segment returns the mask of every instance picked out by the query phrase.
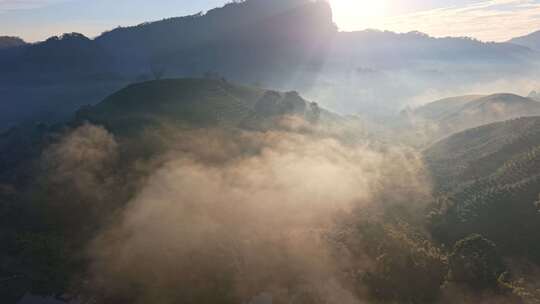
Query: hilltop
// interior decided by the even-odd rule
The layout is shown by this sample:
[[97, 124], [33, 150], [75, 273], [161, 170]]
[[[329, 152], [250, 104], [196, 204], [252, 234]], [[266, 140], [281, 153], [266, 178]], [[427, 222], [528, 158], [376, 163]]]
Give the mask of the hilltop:
[[4, 36], [0, 36], [0, 49], [3, 49], [15, 47], [22, 46], [26, 44], [26, 42], [22, 39], [18, 37]]
[[87, 105], [78, 110], [75, 116], [65, 123], [49, 125], [43, 124], [29, 124], [10, 129], [0, 135], [0, 183], [23, 183], [31, 174], [33, 162], [54, 139], [65, 130], [89, 123], [105, 127], [111, 133], [129, 140], [137, 140], [146, 130], [166, 127], [189, 128], [214, 128], [222, 130], [235, 129], [270, 129], [279, 127], [279, 118], [285, 116], [297, 116], [310, 123], [333, 124], [345, 123], [345, 119], [322, 108], [316, 103], [305, 100], [296, 92], [282, 92], [234, 84], [221, 79], [169, 79], [132, 84], [112, 94], [96, 105]]
[[511, 39], [509, 42], [517, 45], [521, 45], [537, 51], [540, 51], [540, 31], [536, 31], [527, 35]]
[[113, 94], [97, 105], [83, 108], [76, 115], [78, 121], [89, 121], [96, 124], [103, 125], [114, 132], [161, 125], [169, 123], [174, 125], [236, 127], [245, 128], [254, 127], [271, 118], [282, 115], [298, 115], [304, 118], [314, 121], [319, 119], [321, 112], [317, 104], [306, 101], [296, 92], [281, 92], [233, 84], [221, 79], [167, 79], [163, 80], [145, 82], [131, 85]]
[[425, 105], [408, 112], [403, 112], [409, 116], [407, 117], [416, 127], [426, 125], [430, 126], [432, 134], [430, 136], [436, 139], [447, 136], [451, 134], [491, 123], [504, 121], [521, 117], [535, 116], [540, 115], [540, 102], [534, 99], [513, 94], [502, 93], [485, 96], [479, 95], [460, 96], [439, 100]]
[[435, 38], [416, 32], [402, 34], [377, 31], [340, 32], [334, 23], [331, 8], [327, 1], [295, 0], [249, 0], [230, 3], [202, 14], [159, 20], [110, 30], [94, 39], [75, 33], [52, 37], [46, 41], [0, 50], [0, 89], [7, 102], [0, 104], [0, 130], [24, 122], [57, 122], [67, 120], [81, 105], [97, 103], [107, 96], [131, 83], [164, 78], [200, 77], [205, 74], [214, 74], [234, 82], [270, 88], [281, 91], [295, 91], [314, 99], [334, 111], [353, 114], [362, 113], [370, 116], [387, 117], [428, 87], [446, 91], [459, 87], [489, 83], [500, 78], [525, 77], [536, 70], [535, 65], [540, 56], [529, 48], [509, 43], [488, 43], [466, 38]]

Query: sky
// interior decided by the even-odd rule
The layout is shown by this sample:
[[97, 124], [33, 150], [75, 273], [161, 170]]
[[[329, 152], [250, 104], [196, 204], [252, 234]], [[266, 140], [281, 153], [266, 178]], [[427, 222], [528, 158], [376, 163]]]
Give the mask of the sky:
[[[361, 0], [330, 0], [334, 10], [334, 20], [340, 29], [346, 31], [369, 29], [389, 30], [399, 32], [420, 31], [436, 37], [455, 36], [466, 36], [486, 41], [505, 41], [517, 36], [521, 36], [540, 29], [540, 0]], [[0, 0], [0, 35], [18, 36], [30, 42], [43, 40], [48, 37], [66, 32], [79, 32], [93, 38], [106, 30], [121, 26], [135, 25], [143, 22], [207, 11], [209, 9], [225, 4], [228, 0], [39, 0]]]

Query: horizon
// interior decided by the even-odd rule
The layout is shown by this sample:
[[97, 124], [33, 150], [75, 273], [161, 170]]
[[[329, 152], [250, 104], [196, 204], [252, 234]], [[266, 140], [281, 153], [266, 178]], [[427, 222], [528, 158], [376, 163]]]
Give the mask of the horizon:
[[[223, 304], [372, 304], [379, 303], [472, 304], [540, 304], [540, 30], [540, 4], [538, 0], [21, 0], [0, 0], [0, 121], [0, 304], [218, 303]], [[1, 36], [20, 36], [31, 43]]]
[[[485, 42], [505, 42], [514, 38], [528, 35], [540, 29], [540, 0], [486, 0], [473, 2], [457, 0], [443, 0], [433, 1], [411, 0], [406, 3], [393, 3], [389, 0], [376, 4], [361, 0], [329, 0], [332, 7], [334, 20], [340, 32], [347, 32], [371, 30], [401, 33], [420, 32], [435, 38], [453, 37], [458, 38], [466, 37]], [[112, 3], [102, 0], [97, 0], [90, 4], [75, 0], [56, 0], [24, 1], [2, 0], [0, 6], [0, 28], [4, 29], [0, 36], [19, 37], [30, 43], [43, 41], [51, 37], [73, 32], [80, 33], [90, 38], [94, 38], [117, 27], [128, 27], [150, 22], [202, 13], [221, 7], [230, 2], [222, 0], [207, 0], [194, 3], [183, 0], [160, 0], [160, 5], [143, 0], [123, 0]], [[497, 18], [501, 22], [486, 22]]]

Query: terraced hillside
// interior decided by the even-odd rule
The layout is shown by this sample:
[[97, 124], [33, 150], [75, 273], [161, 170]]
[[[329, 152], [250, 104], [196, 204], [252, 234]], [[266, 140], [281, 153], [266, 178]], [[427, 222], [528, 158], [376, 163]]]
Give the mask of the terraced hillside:
[[415, 120], [423, 123], [432, 125], [433, 133], [433, 138], [441, 138], [451, 134], [487, 124], [523, 117], [535, 116], [540, 115], [540, 103], [536, 100], [512, 94], [495, 94], [487, 96], [474, 95], [449, 98], [433, 102], [414, 110], [411, 115]]
[[438, 193], [440, 197], [431, 216], [433, 232], [440, 241], [451, 243], [473, 233], [479, 233], [495, 241], [508, 254], [526, 256], [540, 262], [540, 236], [537, 232], [540, 228], [540, 215], [537, 203], [540, 192], [540, 117], [527, 117], [489, 125], [469, 130], [452, 136], [435, 144], [424, 152], [426, 161], [433, 175]]

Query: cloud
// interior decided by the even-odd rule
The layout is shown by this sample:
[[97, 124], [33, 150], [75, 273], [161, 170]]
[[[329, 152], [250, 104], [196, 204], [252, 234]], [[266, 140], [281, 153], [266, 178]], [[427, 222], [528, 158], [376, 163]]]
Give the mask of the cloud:
[[[70, 132], [48, 151], [44, 158], [57, 189], [69, 216], [73, 217], [71, 210], [84, 208], [78, 203], [88, 199], [87, 192], [108, 193], [110, 189], [130, 188], [134, 190], [119, 212], [114, 211], [114, 195], [90, 197], [90, 202], [103, 201], [105, 213], [116, 214], [100, 232], [89, 248], [94, 295], [99, 294], [112, 302], [150, 303], [202, 303], [250, 303], [250, 299], [264, 298], [268, 292], [275, 301], [305, 298], [301, 303], [316, 303], [312, 297], [325, 303], [356, 304], [363, 303], [344, 280], [339, 266], [347, 257], [341, 256], [338, 260], [328, 241], [328, 235], [338, 217], [358, 209], [376, 209], [395, 204], [416, 208], [418, 203], [429, 198], [429, 182], [420, 158], [414, 151], [399, 147], [372, 147], [367, 143], [348, 143], [318, 130], [301, 128], [296, 132], [281, 130], [268, 131], [180, 130], [175, 128], [150, 131], [133, 142], [133, 147], [158, 147], [159, 155], [150, 159], [135, 157], [126, 165], [127, 156], [121, 153], [137, 154], [127, 140], [117, 140], [102, 127], [84, 125]], [[286, 118], [281, 124], [296, 130], [297, 124]], [[118, 181], [133, 183], [134, 178], [138, 187], [123, 186]], [[120, 177], [121, 168], [127, 170], [125, 179]], [[112, 188], [107, 180], [117, 181]]]
[[67, 1], [69, 0], [0, 0], [0, 12], [6, 11], [17, 10], [22, 10], [40, 8], [52, 5], [63, 2]]
[[512, 38], [528, 34], [540, 28], [540, 1], [534, 0], [493, 0], [473, 3], [468, 5], [435, 9], [389, 18], [380, 26], [385, 29], [402, 32], [411, 31], [421, 31], [437, 37], [456, 36], [476, 38], [485, 41], [506, 41]]

